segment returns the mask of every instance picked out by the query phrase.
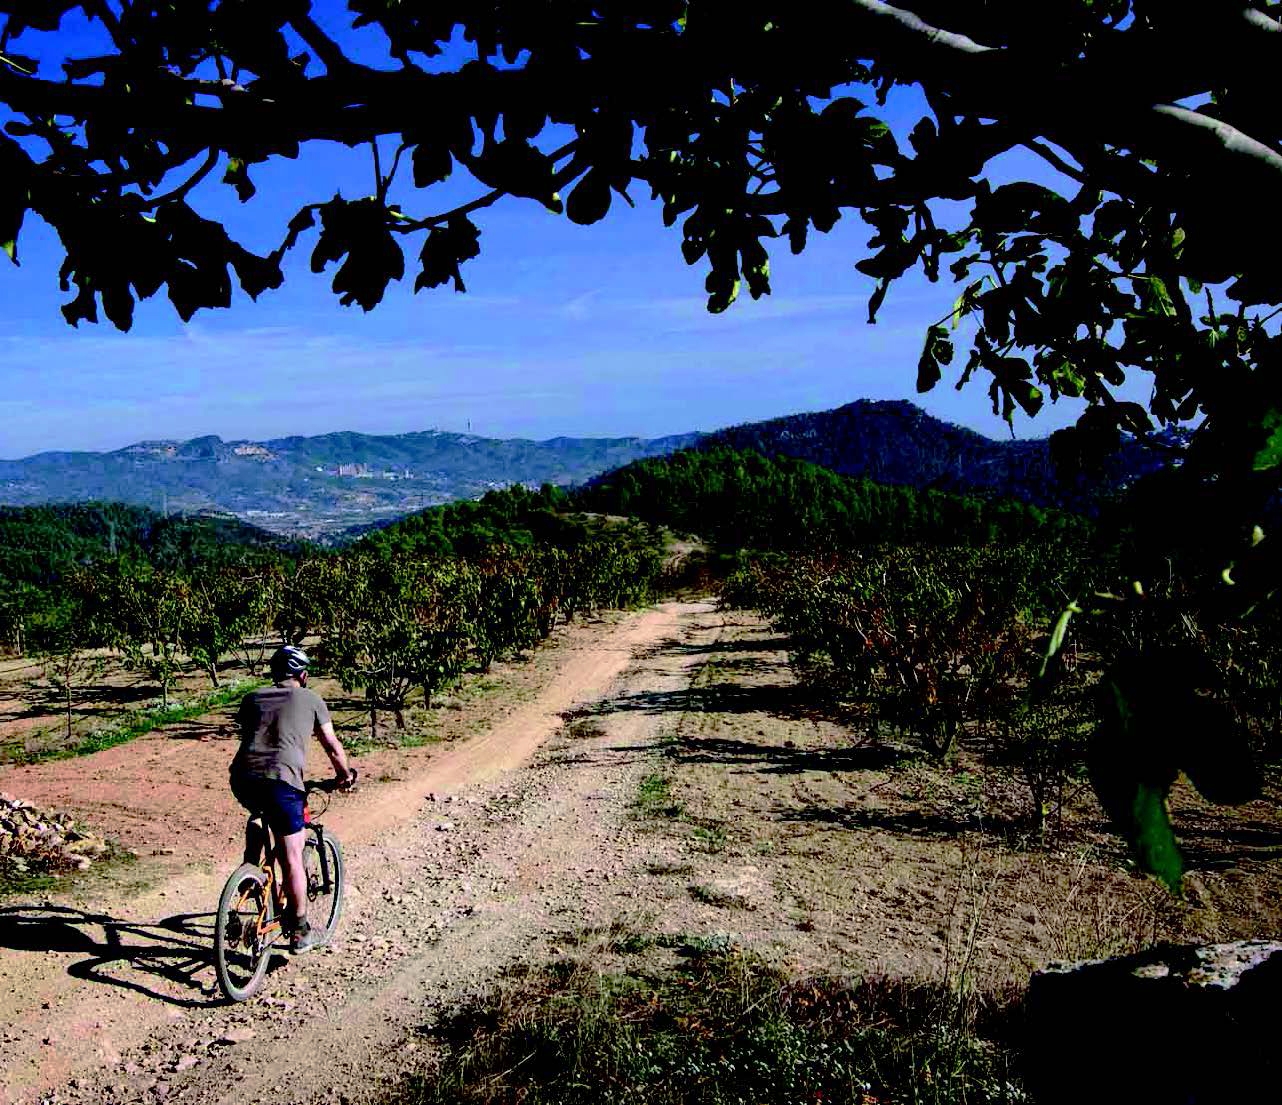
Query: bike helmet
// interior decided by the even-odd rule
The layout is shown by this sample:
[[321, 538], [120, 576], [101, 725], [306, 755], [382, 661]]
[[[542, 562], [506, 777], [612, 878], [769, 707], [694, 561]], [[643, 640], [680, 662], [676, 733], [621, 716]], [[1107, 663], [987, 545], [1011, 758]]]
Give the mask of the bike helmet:
[[306, 672], [310, 664], [310, 659], [302, 648], [292, 645], [286, 645], [275, 652], [270, 661], [270, 667], [273, 679], [279, 681], [287, 678], [296, 677]]

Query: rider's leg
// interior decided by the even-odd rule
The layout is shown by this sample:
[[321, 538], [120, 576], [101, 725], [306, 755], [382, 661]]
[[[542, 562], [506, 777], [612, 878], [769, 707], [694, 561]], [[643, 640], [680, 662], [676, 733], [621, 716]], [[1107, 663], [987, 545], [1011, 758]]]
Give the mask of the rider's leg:
[[243, 862], [256, 865], [264, 861], [265, 848], [268, 846], [267, 831], [260, 817], [254, 814], [247, 822], [245, 836], [245, 846]]
[[282, 870], [282, 880], [289, 909], [289, 920], [299, 924], [306, 920], [308, 902], [303, 854], [307, 829], [301, 829], [280, 838], [277, 853]]

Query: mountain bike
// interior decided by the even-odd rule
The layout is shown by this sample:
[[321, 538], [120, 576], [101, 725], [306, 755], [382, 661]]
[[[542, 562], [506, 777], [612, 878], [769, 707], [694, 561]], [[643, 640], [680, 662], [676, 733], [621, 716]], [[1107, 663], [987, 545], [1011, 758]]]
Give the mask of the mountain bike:
[[[218, 984], [228, 999], [239, 1003], [257, 994], [265, 979], [274, 945], [284, 934], [282, 919], [286, 903], [275, 854], [275, 839], [260, 814], [251, 814], [246, 825], [245, 861], [229, 876], [220, 896], [215, 923], [214, 958]], [[332, 832], [327, 832], [315, 818], [328, 809], [328, 797], [323, 807], [313, 815], [310, 796], [318, 792], [329, 795], [339, 788], [338, 779], [305, 782], [304, 824], [308, 835], [303, 852], [308, 901], [308, 919], [328, 943], [336, 930], [343, 908], [344, 866], [341, 845]], [[346, 791], [355, 786], [356, 774], [354, 770]]]

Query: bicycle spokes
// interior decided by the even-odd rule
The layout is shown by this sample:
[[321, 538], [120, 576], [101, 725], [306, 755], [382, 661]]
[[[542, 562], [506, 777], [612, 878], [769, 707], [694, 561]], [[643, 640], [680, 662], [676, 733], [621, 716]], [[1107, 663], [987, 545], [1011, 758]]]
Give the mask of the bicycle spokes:
[[[281, 881], [270, 858], [262, 863], [244, 863], [225, 883], [219, 902], [215, 932], [214, 965], [220, 987], [231, 1001], [245, 1001], [259, 991], [267, 974], [274, 944], [287, 932], [282, 924], [284, 902], [280, 901]], [[337, 839], [314, 824], [303, 853], [304, 877], [312, 930], [318, 930], [323, 943], [331, 938], [341, 917], [345, 879], [342, 849]]]

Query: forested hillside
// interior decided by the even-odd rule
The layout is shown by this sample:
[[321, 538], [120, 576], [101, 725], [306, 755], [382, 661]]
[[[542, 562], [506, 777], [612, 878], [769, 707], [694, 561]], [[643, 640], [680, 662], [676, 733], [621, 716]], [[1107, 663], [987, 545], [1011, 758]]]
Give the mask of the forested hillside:
[[270, 558], [297, 550], [300, 545], [233, 518], [166, 516], [145, 508], [119, 503], [94, 502], [34, 507], [0, 507], [0, 591], [8, 593], [23, 585], [50, 586], [71, 569], [110, 559], [145, 561], [162, 568], [191, 568], [202, 564]]
[[574, 502], [584, 510], [630, 515], [699, 535], [723, 549], [790, 549], [909, 542], [981, 544], [998, 540], [1018, 540], [1046, 530], [1084, 532], [1088, 524], [1080, 517], [1007, 499], [983, 499], [844, 476], [807, 461], [716, 445], [637, 462], [599, 478], [576, 494]]
[[575, 505], [566, 490], [546, 483], [538, 492], [519, 485], [492, 491], [476, 500], [463, 500], [426, 509], [386, 525], [349, 535], [357, 538], [356, 546], [388, 554], [477, 555], [496, 545], [526, 548], [538, 545], [566, 548], [581, 542], [590, 529], [583, 521], [567, 516]]
[[724, 429], [702, 440], [701, 448], [724, 447], [807, 460], [843, 475], [865, 477], [877, 483], [1017, 499], [1034, 505], [1090, 510], [1101, 491], [1110, 492], [1162, 467], [1168, 457], [1132, 440], [1093, 472], [1068, 474], [1056, 468], [1048, 439], [993, 440], [975, 432], [934, 418], [910, 402], [860, 400], [830, 411], [798, 414]]

